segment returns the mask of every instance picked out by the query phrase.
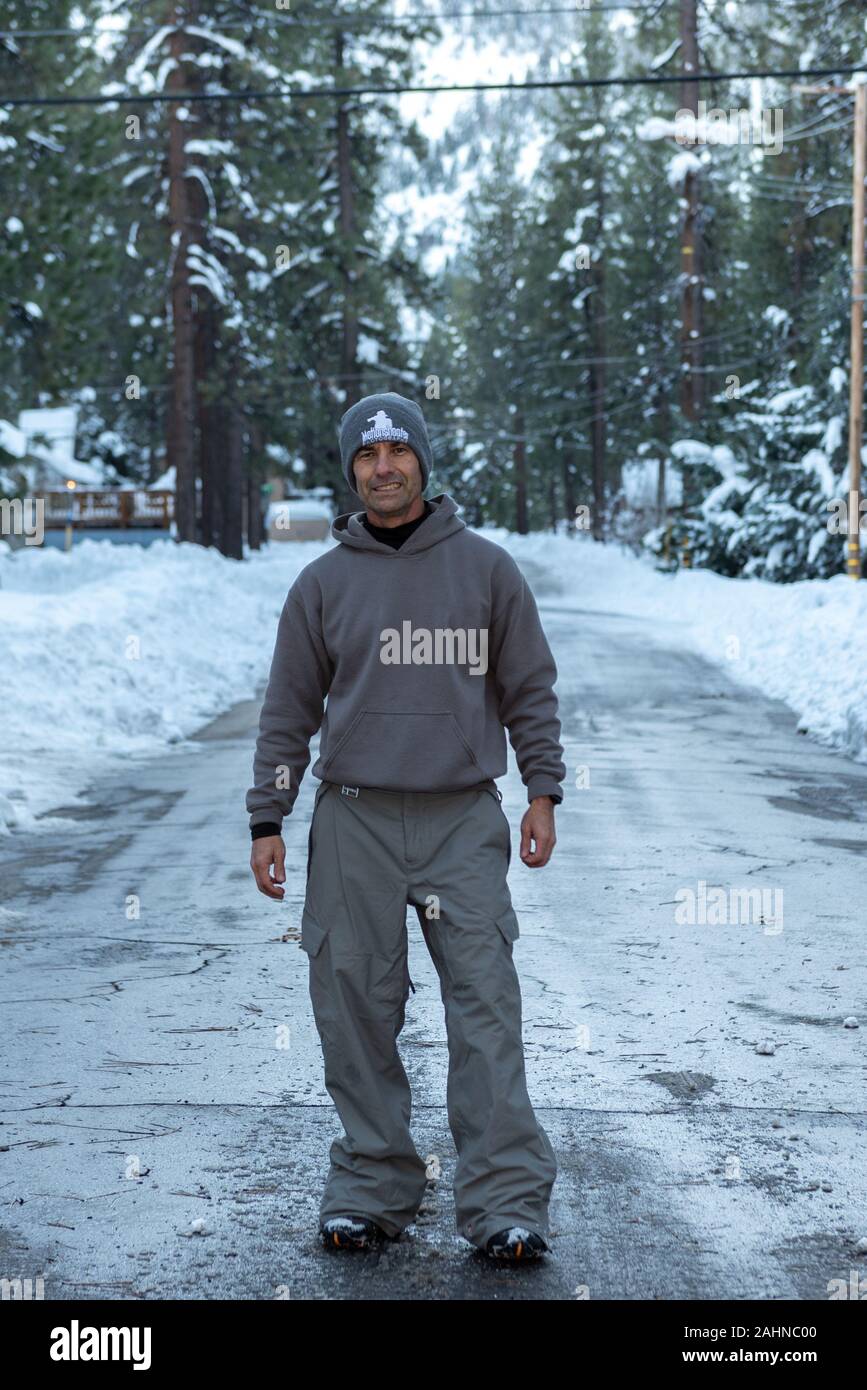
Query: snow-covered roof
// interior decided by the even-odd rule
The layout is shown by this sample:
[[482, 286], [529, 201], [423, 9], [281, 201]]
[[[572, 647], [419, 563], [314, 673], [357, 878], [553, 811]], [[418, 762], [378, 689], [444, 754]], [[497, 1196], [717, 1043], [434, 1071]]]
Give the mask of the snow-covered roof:
[[0, 419], [0, 447], [15, 458], [23, 458], [26, 452], [26, 437], [23, 431], [5, 420]]
[[44, 436], [58, 459], [64, 455], [72, 457], [78, 417], [78, 406], [72, 406], [30, 409], [19, 412], [18, 428], [30, 439], [37, 435]]
[[65, 481], [70, 479], [83, 484], [99, 484], [104, 480], [101, 469], [74, 458], [74, 448], [78, 411], [78, 405], [70, 406], [32, 409], [21, 411], [18, 418], [18, 430], [26, 437], [25, 452]]

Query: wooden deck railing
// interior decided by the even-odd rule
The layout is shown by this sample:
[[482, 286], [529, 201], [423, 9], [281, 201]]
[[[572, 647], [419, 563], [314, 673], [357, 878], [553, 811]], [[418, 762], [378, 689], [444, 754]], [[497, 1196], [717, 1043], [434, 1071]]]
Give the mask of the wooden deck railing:
[[148, 528], [167, 529], [174, 515], [174, 492], [170, 490], [93, 490], [78, 488], [59, 492], [39, 492], [34, 495], [44, 501], [44, 526], [49, 529], [64, 528], [70, 519], [77, 528]]

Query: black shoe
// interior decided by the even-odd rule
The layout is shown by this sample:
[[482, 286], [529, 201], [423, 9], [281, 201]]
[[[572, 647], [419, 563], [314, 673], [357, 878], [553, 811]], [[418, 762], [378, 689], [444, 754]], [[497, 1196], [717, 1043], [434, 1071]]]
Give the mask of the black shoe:
[[491, 1258], [513, 1262], [524, 1262], [537, 1259], [550, 1249], [538, 1233], [519, 1226], [512, 1226], [492, 1235], [486, 1243], [485, 1252]]
[[386, 1233], [372, 1220], [363, 1216], [350, 1215], [327, 1218], [320, 1226], [320, 1235], [326, 1248], [339, 1248], [368, 1249], [386, 1239]]

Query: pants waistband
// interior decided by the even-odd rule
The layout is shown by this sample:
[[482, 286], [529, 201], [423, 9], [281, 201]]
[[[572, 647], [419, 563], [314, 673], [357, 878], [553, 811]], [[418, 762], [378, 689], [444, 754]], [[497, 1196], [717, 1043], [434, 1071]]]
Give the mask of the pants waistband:
[[350, 786], [342, 783], [332, 782], [322, 778], [321, 787], [335, 787], [339, 794], [355, 797], [372, 794], [391, 797], [418, 796], [427, 798], [450, 797], [469, 794], [483, 790], [494, 795], [502, 803], [502, 794], [493, 779], [484, 780], [469, 787], [439, 792], [426, 792], [369, 787]]

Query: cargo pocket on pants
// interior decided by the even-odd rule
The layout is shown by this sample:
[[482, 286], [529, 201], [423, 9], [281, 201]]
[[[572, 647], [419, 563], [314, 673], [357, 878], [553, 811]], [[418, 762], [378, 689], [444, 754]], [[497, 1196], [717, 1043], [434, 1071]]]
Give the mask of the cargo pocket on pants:
[[519, 924], [514, 908], [510, 907], [496, 915], [495, 919], [498, 927], [505, 940], [510, 944], [519, 937]]
[[327, 927], [322, 925], [309, 908], [305, 906], [302, 914], [301, 927], [301, 947], [310, 957], [315, 957], [320, 949], [327, 933]]

